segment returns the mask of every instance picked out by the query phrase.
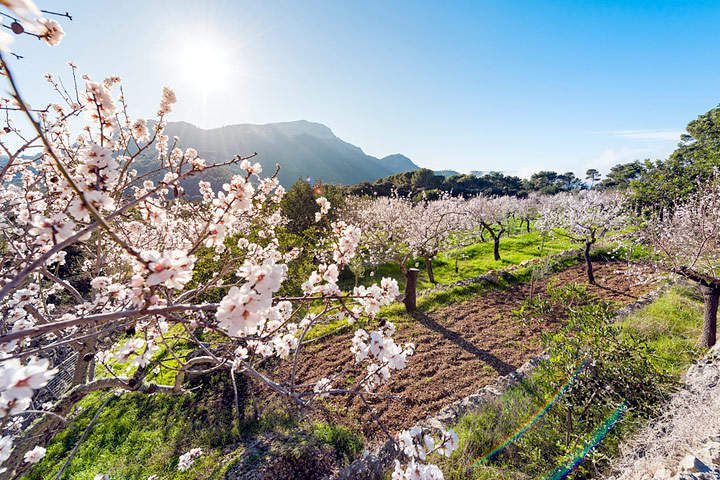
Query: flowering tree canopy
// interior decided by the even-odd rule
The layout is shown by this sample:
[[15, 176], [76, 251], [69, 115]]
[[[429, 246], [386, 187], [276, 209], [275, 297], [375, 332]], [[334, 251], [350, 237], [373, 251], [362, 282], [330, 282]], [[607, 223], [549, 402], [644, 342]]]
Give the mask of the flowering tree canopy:
[[520, 219], [520, 227], [522, 227], [523, 222], [525, 223], [527, 232], [530, 233], [530, 229], [531, 221], [537, 218], [540, 207], [544, 201], [545, 196], [536, 192], [531, 192], [524, 198], [518, 198], [516, 201], [515, 216]]
[[561, 193], [551, 197], [546, 197], [539, 211], [538, 227], [542, 230], [568, 238], [573, 241], [584, 245], [584, 255], [589, 283], [595, 283], [590, 255], [590, 250], [597, 240], [605, 236], [610, 232], [620, 229], [626, 225], [627, 221], [622, 202], [622, 197], [620, 193], [611, 191], [598, 191], [593, 190], [574, 193]]
[[648, 238], [660, 255], [661, 262], [670, 270], [698, 283], [702, 290], [705, 300], [705, 312], [702, 341], [704, 346], [713, 346], [716, 341], [716, 329], [718, 302], [720, 298], [720, 184], [715, 182], [675, 208], [673, 212], [654, 218], [647, 229]]
[[360, 252], [366, 262], [376, 264], [388, 262], [396, 263], [403, 274], [408, 275], [407, 263], [412, 257], [419, 256], [425, 257], [429, 280], [435, 283], [431, 260], [441, 252], [450, 248], [449, 237], [461, 227], [463, 214], [462, 205], [464, 200], [445, 195], [436, 200], [424, 200], [414, 203], [409, 199], [397, 196], [372, 198], [361, 198], [349, 200], [341, 215], [348, 221], [358, 225], [363, 232], [360, 242]]
[[493, 239], [493, 253], [495, 262], [501, 260], [499, 251], [501, 235], [506, 232], [509, 227], [509, 223], [513, 221], [513, 215], [518, 209], [518, 199], [510, 196], [494, 197], [488, 197], [480, 195], [467, 201], [466, 210], [470, 220], [477, 225], [476, 231], [479, 233], [485, 231], [489, 233]]

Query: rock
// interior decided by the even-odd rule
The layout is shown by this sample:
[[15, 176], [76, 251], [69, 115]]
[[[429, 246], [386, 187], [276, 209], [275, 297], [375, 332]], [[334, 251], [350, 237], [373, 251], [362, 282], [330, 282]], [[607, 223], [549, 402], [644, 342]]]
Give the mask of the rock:
[[693, 455], [687, 455], [679, 462], [679, 471], [684, 473], [687, 472], [695, 473], [696, 472], [710, 472], [710, 468], [704, 463], [700, 459]]

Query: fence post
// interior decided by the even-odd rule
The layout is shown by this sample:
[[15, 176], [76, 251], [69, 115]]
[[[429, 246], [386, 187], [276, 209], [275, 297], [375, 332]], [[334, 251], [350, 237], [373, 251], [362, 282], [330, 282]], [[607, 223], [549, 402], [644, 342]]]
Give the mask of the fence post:
[[409, 268], [406, 277], [406, 284], [404, 302], [407, 312], [411, 314], [416, 311], [416, 299], [417, 279], [419, 272], [419, 270], [415, 268]]

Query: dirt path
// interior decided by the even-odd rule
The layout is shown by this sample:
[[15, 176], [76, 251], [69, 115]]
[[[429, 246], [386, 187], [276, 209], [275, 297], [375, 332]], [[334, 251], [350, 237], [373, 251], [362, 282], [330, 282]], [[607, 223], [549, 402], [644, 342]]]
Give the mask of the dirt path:
[[[484, 292], [471, 300], [417, 316], [416, 322], [400, 325], [394, 339], [399, 343], [413, 342], [417, 347], [405, 370], [394, 373], [389, 382], [381, 387], [378, 392], [399, 395], [399, 399], [367, 398], [384, 424], [393, 432], [408, 427], [417, 421], [437, 412], [444, 406], [475, 392], [498, 376], [508, 374], [541, 351], [538, 333], [556, 328], [560, 324], [560, 319], [552, 319], [542, 324], [527, 327], [520, 324], [511, 312], [519, 308], [530, 292], [530, 286], [526, 284]], [[314, 381], [324, 376], [329, 376], [354, 362], [349, 347], [352, 333], [345, 333], [324, 342], [301, 365], [299, 378], [303, 381]], [[589, 286], [589, 290], [607, 300], [616, 302], [618, 307], [631, 302], [644, 293], [652, 289], [651, 285], [633, 286], [630, 278], [619, 272], [626, 268], [622, 262], [597, 262], [595, 274], [598, 286]], [[370, 411], [360, 398], [353, 397], [334, 403], [332, 419], [360, 429], [370, 438], [379, 432]], [[585, 283], [586, 278], [583, 266], [577, 265], [537, 283], [535, 291], [544, 292], [549, 279], [556, 279], [561, 283]]]

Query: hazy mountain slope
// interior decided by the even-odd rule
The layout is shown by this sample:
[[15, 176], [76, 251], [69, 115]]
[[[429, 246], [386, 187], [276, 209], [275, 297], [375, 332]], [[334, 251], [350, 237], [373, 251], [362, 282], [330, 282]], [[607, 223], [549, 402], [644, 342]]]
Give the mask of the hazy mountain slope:
[[393, 171], [393, 173], [398, 173], [402, 172], [416, 170], [420, 168], [415, 164], [407, 157], [401, 154], [394, 154], [382, 158], [380, 161], [385, 167]]
[[460, 174], [456, 171], [447, 169], [449, 170], [437, 170], [433, 172], [437, 175], [442, 175], [445, 177], [449, 177]]
[[[262, 125], [244, 124], [204, 130], [186, 122], [172, 122], [167, 124], [165, 135], [180, 137], [180, 148], [193, 147], [210, 164], [227, 160], [238, 154], [246, 155], [257, 151], [256, 160], [263, 164], [264, 174], [274, 171], [276, 162], [281, 165], [279, 179], [284, 186], [289, 187], [299, 178], [311, 177], [329, 183], [354, 184], [364, 181], [371, 181], [395, 173], [420, 168], [407, 157], [397, 154], [380, 159], [366, 154], [359, 148], [336, 137], [329, 128], [321, 124], [302, 120], [298, 121]], [[237, 172], [237, 167], [231, 167], [223, 175]], [[213, 175], [217, 179], [222, 175]]]

